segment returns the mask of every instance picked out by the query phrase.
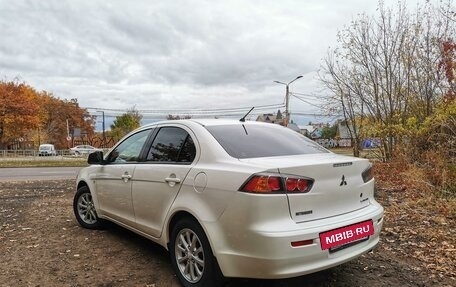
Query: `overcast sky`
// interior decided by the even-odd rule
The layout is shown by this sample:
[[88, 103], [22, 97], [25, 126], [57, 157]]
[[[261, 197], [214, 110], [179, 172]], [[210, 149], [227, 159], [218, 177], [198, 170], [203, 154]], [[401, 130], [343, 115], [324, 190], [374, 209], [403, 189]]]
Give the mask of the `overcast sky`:
[[[106, 109], [125, 109], [134, 106], [139, 110], [190, 109], [211, 109], [244, 107], [284, 103], [285, 86], [273, 83], [275, 79], [286, 83], [299, 75], [305, 76], [292, 84], [292, 91], [300, 93], [321, 95], [321, 89], [315, 76], [328, 47], [336, 45], [336, 33], [360, 13], [374, 14], [378, 2], [374, 0], [358, 0], [232, 1], [78, 1], [18, 1], [0, 0], [0, 77], [4, 80], [20, 79], [39, 90], [45, 90], [65, 99], [77, 98], [82, 107]], [[291, 99], [291, 112], [315, 112], [316, 108], [295, 99]], [[397, 1], [385, 1], [387, 5], [394, 5]]]

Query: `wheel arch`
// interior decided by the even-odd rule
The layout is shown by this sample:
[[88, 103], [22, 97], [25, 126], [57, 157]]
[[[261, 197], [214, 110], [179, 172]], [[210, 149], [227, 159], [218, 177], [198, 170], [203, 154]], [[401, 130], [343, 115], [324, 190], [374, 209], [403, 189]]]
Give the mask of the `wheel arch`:
[[[171, 251], [173, 249], [170, 245], [171, 234], [175, 225], [182, 219], [188, 219], [192, 221], [200, 227], [206, 240], [202, 238], [198, 239], [202, 242], [206, 241], [209, 246], [208, 254], [207, 255], [211, 258], [208, 261], [210, 266], [207, 267], [209, 271], [209, 275], [206, 275], [204, 280], [203, 285], [199, 283], [195, 286], [220, 286], [224, 285], [224, 276], [221, 270], [216, 256], [215, 256], [213, 244], [209, 235], [204, 225], [192, 214], [188, 211], [184, 210], [179, 210], [171, 216], [167, 226], [168, 228], [164, 234], [167, 238], [166, 239], [166, 247], [170, 253], [173, 269], [175, 269], [176, 275], [184, 286], [189, 286], [187, 281], [183, 282], [187, 279], [181, 279], [182, 273], [178, 274], [178, 269], [174, 265], [176, 264], [176, 260], [174, 256]], [[196, 232], [197, 236], [199, 236], [197, 231], [193, 230], [193, 232]]]
[[78, 182], [77, 186], [77, 190], [80, 189], [80, 188], [85, 186], [89, 188], [90, 191], [90, 188], [88, 184], [83, 180], [82, 180]]
[[190, 219], [195, 221], [203, 230], [209, 242], [210, 247], [213, 254], [215, 254], [214, 251], [212, 241], [205, 227], [200, 221], [197, 217], [188, 211], [184, 210], [179, 210], [174, 213], [170, 218], [167, 225], [167, 229], [165, 234], [166, 236], [165, 240], [166, 244], [166, 248], [170, 251], [169, 246], [171, 238], [171, 235], [173, 228], [178, 221], [184, 218], [190, 218]]
[[100, 209], [99, 201], [98, 200], [95, 190], [94, 191], [95, 187], [93, 184], [91, 184], [83, 179], [79, 180], [76, 187], [76, 191], [83, 187], [87, 187], [92, 196], [97, 213], [100, 218], [104, 218], [103, 213]]
[[166, 236], [167, 236], [166, 241], [166, 245], [168, 245], [170, 241], [172, 231], [176, 223], [183, 218], [190, 218], [193, 220], [195, 220], [201, 227], [201, 224], [197, 218], [192, 214], [189, 212], [184, 210], [180, 210], [180, 211], [175, 212], [170, 218], [167, 225]]

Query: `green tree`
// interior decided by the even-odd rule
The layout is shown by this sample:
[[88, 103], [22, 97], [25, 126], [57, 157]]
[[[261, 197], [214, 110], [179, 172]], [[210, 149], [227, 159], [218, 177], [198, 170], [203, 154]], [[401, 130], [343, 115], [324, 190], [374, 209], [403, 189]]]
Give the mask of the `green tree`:
[[117, 140], [118, 140], [130, 132], [139, 127], [140, 127], [141, 123], [142, 115], [133, 107], [125, 113], [119, 116], [116, 116], [116, 118], [111, 126], [111, 136]]
[[337, 123], [336, 123], [331, 126], [328, 125], [328, 126], [323, 127], [321, 135], [322, 138], [327, 139], [333, 139], [336, 137], [337, 127]]

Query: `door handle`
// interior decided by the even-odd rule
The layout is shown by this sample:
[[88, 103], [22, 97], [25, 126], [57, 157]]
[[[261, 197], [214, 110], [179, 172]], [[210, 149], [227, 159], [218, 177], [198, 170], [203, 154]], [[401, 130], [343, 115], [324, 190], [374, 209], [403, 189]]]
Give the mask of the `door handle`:
[[179, 183], [182, 181], [178, 178], [167, 177], [166, 179], [165, 177], [165, 181], [171, 183], [169, 182], [175, 183]]
[[175, 177], [170, 177], [165, 178], [165, 181], [168, 182], [168, 183], [170, 187], [174, 187], [175, 185], [180, 183], [182, 181], [178, 178], [174, 176], [176, 175], [172, 174], [174, 175], [170, 175]]
[[132, 176], [127, 173], [129, 172], [125, 172], [121, 177], [122, 179], [125, 183], [129, 181], [132, 177]]

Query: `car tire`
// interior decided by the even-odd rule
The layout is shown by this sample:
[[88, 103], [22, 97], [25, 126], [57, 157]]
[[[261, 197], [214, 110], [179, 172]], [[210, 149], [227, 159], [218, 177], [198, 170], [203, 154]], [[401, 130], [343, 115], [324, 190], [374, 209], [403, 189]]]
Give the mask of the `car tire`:
[[73, 202], [73, 210], [76, 218], [79, 224], [83, 227], [89, 229], [101, 229], [103, 226], [103, 220], [99, 218], [96, 212], [94, 203], [89, 188], [86, 186], [81, 186], [77, 191], [74, 197]]
[[224, 282], [224, 278], [221, 272], [216, 259], [213, 254], [208, 240], [201, 226], [195, 220], [188, 218], [183, 218], [176, 223], [172, 229], [171, 234], [171, 239], [169, 248], [172, 265], [177, 276], [183, 286], [188, 287], [208, 287], [223, 286]]

